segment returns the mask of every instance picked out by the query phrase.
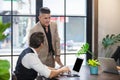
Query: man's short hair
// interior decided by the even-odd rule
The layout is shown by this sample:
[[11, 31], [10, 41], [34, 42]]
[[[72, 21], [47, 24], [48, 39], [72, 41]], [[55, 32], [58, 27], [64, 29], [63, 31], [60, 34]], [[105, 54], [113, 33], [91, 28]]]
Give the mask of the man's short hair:
[[41, 32], [34, 32], [30, 37], [30, 39], [29, 46], [33, 48], [38, 48], [41, 44], [42, 43], [44, 42], [44, 34]]
[[50, 14], [51, 12], [49, 8], [47, 7], [41, 7], [39, 10], [39, 15], [42, 14]]

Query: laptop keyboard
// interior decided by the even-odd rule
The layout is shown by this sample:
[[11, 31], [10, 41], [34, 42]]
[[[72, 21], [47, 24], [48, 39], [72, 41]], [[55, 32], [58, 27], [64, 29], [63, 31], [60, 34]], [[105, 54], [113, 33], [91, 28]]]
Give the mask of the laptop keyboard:
[[81, 77], [77, 74], [73, 73], [65, 73], [60, 75], [61, 76], [72, 77]]
[[68, 74], [67, 77], [81, 77], [77, 74]]

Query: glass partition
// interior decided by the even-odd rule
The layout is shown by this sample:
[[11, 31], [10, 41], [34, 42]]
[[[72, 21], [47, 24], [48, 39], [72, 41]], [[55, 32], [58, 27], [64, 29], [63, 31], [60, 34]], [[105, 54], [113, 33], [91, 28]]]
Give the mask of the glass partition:
[[36, 0], [17, 0], [13, 1], [13, 11], [17, 13], [12, 13], [15, 15], [35, 15], [35, 14], [36, 10], [35, 12], [36, 8], [36, 4], [35, 6], [36, 2], [35, 4]]
[[11, 0], [0, 0], [0, 15], [7, 15], [11, 14]]
[[14, 55], [18, 55], [21, 50], [27, 47], [28, 47], [28, 41], [27, 41], [28, 39], [28, 35], [30, 30], [35, 24], [35, 17], [18, 17], [17, 16], [13, 17], [14, 22], [13, 20], [13, 47]]

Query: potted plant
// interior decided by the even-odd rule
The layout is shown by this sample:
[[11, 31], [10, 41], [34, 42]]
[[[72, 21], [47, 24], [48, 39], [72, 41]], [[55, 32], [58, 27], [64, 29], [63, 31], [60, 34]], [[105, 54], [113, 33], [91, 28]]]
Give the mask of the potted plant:
[[100, 64], [98, 60], [94, 59], [90, 59], [88, 60], [88, 64], [90, 67], [90, 73], [93, 74], [98, 74], [98, 67]]
[[86, 54], [87, 52], [92, 55], [93, 58], [88, 60], [87, 63], [90, 67], [90, 73], [93, 74], [98, 74], [98, 67], [100, 64], [98, 60], [96, 59], [94, 59], [94, 55], [93, 54], [89, 49], [89, 45], [90, 44], [87, 43], [83, 44], [83, 45], [79, 51], [78, 50], [77, 56], [80, 56], [82, 54]]
[[[9, 73], [10, 65], [10, 64], [8, 60], [4, 60], [0, 59], [0, 80], [9, 80], [10, 76], [10, 71]], [[5, 24], [1, 22], [0, 23], [0, 41], [3, 41], [8, 35], [3, 34], [6, 29], [10, 27], [10, 23], [5, 23]]]
[[109, 34], [104, 37], [106, 38], [103, 38], [102, 43], [103, 47], [105, 51], [105, 57], [110, 57], [112, 52], [112, 51], [111, 47], [117, 43], [119, 43], [120, 41], [120, 34], [117, 35], [113, 34], [109, 35]]

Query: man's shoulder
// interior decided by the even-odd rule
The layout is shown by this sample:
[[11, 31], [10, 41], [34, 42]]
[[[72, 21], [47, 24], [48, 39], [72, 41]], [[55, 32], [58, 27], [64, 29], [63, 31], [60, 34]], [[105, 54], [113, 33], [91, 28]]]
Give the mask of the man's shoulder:
[[52, 26], [57, 27], [57, 23], [55, 22], [50, 22], [50, 26]]
[[40, 23], [41, 22], [37, 22], [31, 29], [32, 30], [39, 30], [40, 27], [42, 27]]
[[34, 53], [34, 51], [30, 48], [29, 47], [25, 49], [21, 52], [26, 53]]
[[33, 28], [40, 27], [41, 26], [40, 22], [37, 22], [33, 27]]
[[51, 21], [50, 24], [58, 24], [55, 22]]

